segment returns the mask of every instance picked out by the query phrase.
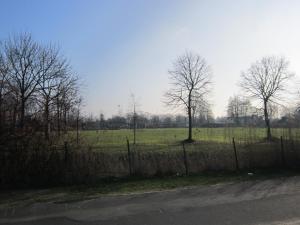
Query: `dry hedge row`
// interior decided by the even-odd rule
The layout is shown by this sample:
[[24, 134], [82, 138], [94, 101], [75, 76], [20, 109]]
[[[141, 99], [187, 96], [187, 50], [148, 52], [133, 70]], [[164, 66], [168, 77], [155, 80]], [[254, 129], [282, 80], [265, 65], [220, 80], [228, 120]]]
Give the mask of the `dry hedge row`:
[[[200, 173], [206, 171], [233, 171], [237, 169], [233, 147], [231, 143], [223, 144], [225, 143], [200, 142], [202, 143], [185, 144], [186, 156], [186, 162], [184, 159], [183, 146], [179, 145], [167, 146], [167, 150], [163, 151], [160, 146], [151, 146], [150, 151], [147, 145], [147, 151], [143, 151], [143, 146], [130, 146], [130, 154], [126, 151], [99, 151], [90, 148], [85, 149], [81, 146], [81, 150], [71, 146], [58, 148], [49, 147], [45, 148], [37, 147], [33, 150], [16, 149], [12, 151], [1, 152], [0, 157], [0, 184], [2, 188], [11, 187], [34, 186], [43, 186], [67, 184], [90, 183], [95, 182], [101, 178], [108, 177], [121, 177], [129, 175], [131, 166], [131, 175], [143, 176], [172, 175], [181, 175], [186, 173]], [[296, 168], [300, 166], [300, 158], [299, 143], [293, 141], [285, 140], [282, 144], [278, 141], [257, 143], [239, 144], [236, 145], [237, 150], [238, 168], [242, 170], [248, 170], [262, 168], [271, 168], [285, 166]]]

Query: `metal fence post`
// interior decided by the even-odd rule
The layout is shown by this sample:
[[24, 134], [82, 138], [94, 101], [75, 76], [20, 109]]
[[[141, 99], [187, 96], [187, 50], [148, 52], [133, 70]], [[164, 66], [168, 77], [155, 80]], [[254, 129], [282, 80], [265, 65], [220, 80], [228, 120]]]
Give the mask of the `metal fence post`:
[[287, 166], [286, 165], [285, 156], [284, 151], [283, 138], [281, 135], [280, 140], [281, 154], [281, 162], [283, 167]]
[[234, 137], [233, 136], [232, 140], [234, 152], [235, 160], [236, 170], [239, 170], [239, 164], [237, 154], [236, 146]]
[[128, 160], [129, 170], [129, 174], [131, 177], [132, 173], [132, 168], [131, 155], [130, 146], [128, 138], [126, 136], [127, 146]]
[[68, 143], [66, 140], [64, 143], [65, 159], [65, 163], [67, 163], [68, 159], [69, 152], [68, 151]]
[[185, 173], [187, 177], [189, 173], [188, 168], [188, 164], [186, 151], [184, 143], [183, 143], [182, 147], [183, 145], [183, 157], [185, 169]]

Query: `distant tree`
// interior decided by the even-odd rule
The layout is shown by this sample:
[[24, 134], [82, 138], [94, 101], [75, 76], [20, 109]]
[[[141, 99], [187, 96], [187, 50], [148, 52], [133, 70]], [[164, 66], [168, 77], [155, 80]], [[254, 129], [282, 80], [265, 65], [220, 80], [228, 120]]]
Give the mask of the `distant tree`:
[[210, 91], [211, 77], [211, 71], [204, 58], [198, 55], [191, 52], [187, 52], [181, 56], [177, 58], [173, 65], [173, 70], [169, 71], [172, 88], [165, 94], [166, 100], [166, 104], [170, 106], [180, 107], [184, 107], [187, 113], [188, 117], [188, 137], [186, 141], [191, 142], [192, 140], [192, 129], [193, 125], [192, 119], [192, 115], [195, 104], [199, 99], [204, 99], [205, 95]]
[[162, 120], [163, 126], [164, 127], [168, 128], [172, 127], [173, 122], [172, 118], [173, 117], [169, 115], [165, 115]]
[[213, 115], [211, 108], [211, 105], [204, 99], [201, 98], [194, 102], [193, 111], [193, 120], [196, 125], [199, 125], [208, 124], [214, 120]]
[[262, 101], [264, 114], [265, 125], [266, 127], [267, 139], [271, 141], [271, 133], [269, 103], [276, 103], [280, 98], [280, 94], [286, 91], [286, 87], [287, 81], [291, 79], [293, 75], [288, 69], [289, 63], [285, 58], [281, 57], [269, 56], [271, 57], [264, 57], [260, 60], [251, 65], [249, 69], [241, 74], [241, 81], [240, 85], [249, 96], [258, 99]]
[[186, 120], [187, 122], [186, 118], [187, 120], [186, 116], [180, 115], [176, 115], [175, 119], [176, 125], [176, 127], [186, 127]]
[[160, 117], [157, 115], [152, 115], [150, 119], [150, 123], [152, 128], [159, 128], [160, 126]]
[[103, 113], [100, 113], [99, 124], [99, 128], [100, 130], [105, 128], [105, 117]]
[[134, 94], [131, 94], [130, 99], [131, 97], [131, 106], [130, 106], [132, 111], [128, 113], [130, 114], [129, 115], [131, 122], [132, 126], [131, 126], [133, 130], [133, 144], [136, 144], [136, 134], [138, 119], [138, 115], [137, 111], [138, 103]]
[[241, 119], [246, 117], [247, 116], [251, 113], [251, 108], [252, 108], [250, 100], [246, 98], [241, 97], [237, 95], [234, 96], [229, 98], [228, 104], [227, 107], [227, 116], [232, 119], [235, 123], [235, 124], [240, 125], [241, 123]]
[[148, 116], [142, 113], [139, 113], [139, 116], [137, 118], [137, 122], [138, 126], [136, 127], [141, 128], [147, 128], [149, 124], [149, 119], [146, 117]]
[[107, 123], [110, 129], [114, 129], [127, 128], [127, 119], [125, 117], [119, 116], [113, 116], [113, 117], [107, 120]]

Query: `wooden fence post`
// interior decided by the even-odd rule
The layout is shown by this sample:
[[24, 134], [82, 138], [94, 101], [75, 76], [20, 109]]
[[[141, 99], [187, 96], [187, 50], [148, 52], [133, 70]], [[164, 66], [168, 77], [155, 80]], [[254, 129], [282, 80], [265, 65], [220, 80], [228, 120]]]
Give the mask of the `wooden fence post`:
[[283, 167], [287, 166], [286, 165], [285, 156], [284, 151], [283, 138], [281, 135], [280, 140], [281, 154], [281, 162]]
[[235, 159], [236, 169], [238, 172], [239, 168], [239, 164], [237, 154], [235, 140], [233, 136], [232, 140], [234, 152]]
[[68, 151], [68, 143], [66, 140], [64, 143], [65, 159], [65, 163], [67, 163], [68, 159], [69, 152]]
[[129, 174], [131, 177], [132, 173], [132, 168], [131, 155], [130, 146], [128, 138], [126, 136], [127, 146], [128, 160], [129, 170]]
[[79, 142], [79, 116], [77, 116], [76, 121], [76, 142], [78, 148]]
[[183, 157], [185, 169], [185, 175], [188, 176], [189, 175], [188, 164], [186, 151], [184, 143], [183, 144]]

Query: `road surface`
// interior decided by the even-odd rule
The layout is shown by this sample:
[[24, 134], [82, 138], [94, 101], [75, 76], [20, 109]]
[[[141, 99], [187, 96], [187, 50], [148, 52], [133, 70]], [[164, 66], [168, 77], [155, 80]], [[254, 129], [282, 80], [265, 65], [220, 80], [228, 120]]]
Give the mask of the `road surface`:
[[228, 224], [239, 225], [257, 224], [262, 225], [293, 225], [300, 224], [300, 177], [290, 177], [278, 179], [261, 181], [250, 181], [238, 183], [232, 183], [173, 190], [149, 193], [101, 197], [96, 199], [79, 202], [59, 204], [55, 203], [36, 203], [30, 206], [11, 209], [5, 209], [0, 211], [0, 224], [19, 225], [80, 225], [84, 224], [91, 225], [182, 225], [196, 225], [200, 224], [207, 225], [224, 225]]

